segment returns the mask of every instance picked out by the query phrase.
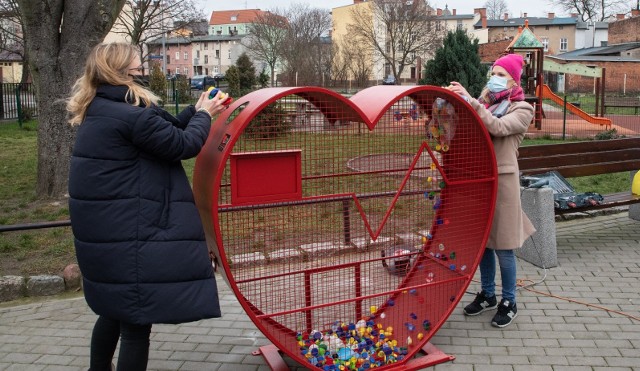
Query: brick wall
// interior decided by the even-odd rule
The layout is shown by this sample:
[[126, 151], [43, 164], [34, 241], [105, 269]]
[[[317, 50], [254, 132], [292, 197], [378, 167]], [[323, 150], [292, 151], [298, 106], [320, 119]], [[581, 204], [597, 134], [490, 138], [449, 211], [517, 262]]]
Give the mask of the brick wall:
[[482, 63], [492, 63], [496, 60], [503, 55], [506, 49], [513, 40], [510, 39], [495, 42], [491, 42], [484, 44], [480, 44], [478, 53]]
[[640, 41], [640, 17], [634, 17], [621, 20], [609, 23], [608, 30], [608, 45], [613, 45], [628, 42], [636, 42]]
[[[627, 95], [634, 94], [640, 94], [640, 81], [637, 77], [640, 72], [640, 64], [632, 62], [598, 62], [592, 64], [606, 69], [605, 72], [606, 93], [621, 94], [625, 91]], [[593, 93], [594, 85], [594, 78], [568, 74], [565, 76], [566, 92], [576, 92]]]

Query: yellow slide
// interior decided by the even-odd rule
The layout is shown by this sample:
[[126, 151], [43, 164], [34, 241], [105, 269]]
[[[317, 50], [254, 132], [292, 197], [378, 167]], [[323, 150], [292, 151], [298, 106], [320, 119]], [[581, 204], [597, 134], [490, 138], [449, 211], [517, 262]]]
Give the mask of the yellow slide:
[[[568, 102], [566, 106], [568, 111], [576, 115], [582, 119], [588, 122], [595, 124], [604, 125], [611, 128], [612, 123], [610, 119], [602, 117], [596, 117], [589, 114], [577, 107], [569, 103]], [[552, 92], [552, 91], [546, 84], [542, 84], [537, 86], [537, 95], [542, 97], [544, 99], [550, 99], [558, 105], [563, 106], [564, 104], [564, 99]]]

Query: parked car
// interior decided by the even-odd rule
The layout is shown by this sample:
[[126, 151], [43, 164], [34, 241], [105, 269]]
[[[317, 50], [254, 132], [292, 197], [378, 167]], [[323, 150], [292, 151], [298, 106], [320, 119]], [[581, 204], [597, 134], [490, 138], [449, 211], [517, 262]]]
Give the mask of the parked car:
[[213, 78], [217, 80], [223, 80], [225, 77], [225, 75], [221, 73], [218, 73], [214, 74]]
[[390, 75], [383, 79], [382, 84], [385, 85], [396, 85], [397, 83], [396, 79], [394, 75], [390, 74]]
[[203, 90], [211, 86], [215, 86], [216, 84], [216, 80], [212, 77], [208, 75], [196, 75], [191, 78], [191, 84], [190, 82], [191, 89]]

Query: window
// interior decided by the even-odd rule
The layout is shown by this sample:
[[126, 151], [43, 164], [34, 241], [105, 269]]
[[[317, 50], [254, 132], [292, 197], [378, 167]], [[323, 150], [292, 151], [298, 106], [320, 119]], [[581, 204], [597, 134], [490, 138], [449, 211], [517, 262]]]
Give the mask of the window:
[[208, 64], [208, 55], [205, 55], [204, 58], [204, 64]]
[[228, 54], [228, 59], [231, 59], [231, 49], [229, 49]]
[[541, 42], [543, 46], [544, 51], [547, 52], [548, 50], [549, 43], [549, 39], [547, 37], [543, 37], [541, 40]]
[[187, 75], [189, 71], [188, 67], [183, 67], [183, 72], [186, 76]]
[[463, 24], [461, 20], [458, 20], [457, 25], [457, 29], [459, 30], [463, 30]]
[[189, 59], [188, 52], [184, 52], [184, 60], [188, 60]]
[[179, 58], [180, 56], [180, 54], [181, 53], [177, 52], [175, 54], [175, 59], [177, 60], [181, 59]]
[[561, 38], [560, 41], [560, 50], [562, 51], [566, 51], [568, 47], [568, 42], [567, 38]]
[[208, 50], [208, 42], [205, 42], [204, 45], [204, 50]]
[[200, 58], [200, 50], [197, 50], [196, 53], [196, 58]]
[[170, 64], [171, 63], [170, 59], [170, 55], [166, 55], [166, 64]]
[[220, 51], [219, 49], [215, 51], [215, 59], [220, 59]]

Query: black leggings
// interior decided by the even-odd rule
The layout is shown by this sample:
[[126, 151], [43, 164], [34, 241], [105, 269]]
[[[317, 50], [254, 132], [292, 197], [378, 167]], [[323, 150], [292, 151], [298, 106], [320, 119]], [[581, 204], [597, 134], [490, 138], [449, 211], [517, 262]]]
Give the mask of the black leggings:
[[147, 366], [149, 351], [151, 325], [135, 325], [99, 316], [94, 327], [91, 340], [90, 363], [90, 371], [111, 371], [112, 360], [119, 338], [121, 342], [118, 360], [117, 371], [145, 371]]

